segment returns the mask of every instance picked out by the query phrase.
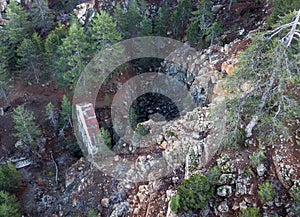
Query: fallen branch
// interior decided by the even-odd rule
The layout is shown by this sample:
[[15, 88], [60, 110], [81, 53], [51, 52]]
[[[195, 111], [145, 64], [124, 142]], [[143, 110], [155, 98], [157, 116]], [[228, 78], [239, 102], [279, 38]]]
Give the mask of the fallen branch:
[[291, 29], [288, 34], [283, 37], [280, 41], [286, 45], [288, 47], [290, 46], [293, 39], [298, 40], [297, 35], [300, 39], [300, 32], [297, 28], [298, 25], [300, 25], [299, 18], [300, 20], [300, 10], [298, 10], [296, 17], [295, 15], [294, 21], [291, 22], [287, 24], [282, 25], [278, 27], [271, 31], [267, 32], [267, 34], [271, 34], [271, 37], [270, 35], [269, 40], [273, 38], [273, 37], [277, 35], [282, 31], [290, 27], [291, 27]]
[[58, 184], [58, 175], [59, 169], [58, 171], [58, 166], [53, 156], [52, 152], [50, 152], [50, 155], [53, 162], [54, 163], [56, 172], [55, 179], [56, 184]]

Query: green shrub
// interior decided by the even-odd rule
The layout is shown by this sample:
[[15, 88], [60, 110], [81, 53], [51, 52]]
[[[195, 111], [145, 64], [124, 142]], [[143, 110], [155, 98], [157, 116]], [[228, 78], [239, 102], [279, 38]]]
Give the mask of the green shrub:
[[250, 162], [252, 166], [252, 167], [256, 168], [257, 167], [261, 164], [264, 159], [266, 159], [265, 150], [264, 151], [263, 147], [259, 147], [249, 158], [250, 158]]
[[20, 206], [18, 202], [16, 197], [14, 195], [10, 195], [9, 193], [4, 191], [0, 191], [0, 217], [20, 217], [19, 208]]
[[97, 217], [98, 216], [98, 212], [96, 210], [92, 209], [88, 211], [87, 216], [88, 217]]
[[262, 217], [262, 214], [261, 214], [259, 209], [256, 207], [248, 207], [247, 209], [243, 210], [239, 213], [239, 217]]
[[171, 202], [172, 211], [177, 212], [181, 210], [186, 211], [192, 211], [202, 209], [207, 205], [208, 201], [212, 198], [215, 188], [215, 186], [210, 184], [208, 181], [207, 177], [199, 174], [197, 174], [192, 176], [188, 179], [183, 181], [179, 188], [178, 187], [177, 195]]
[[216, 166], [212, 167], [212, 168], [208, 170], [207, 178], [209, 183], [214, 185], [219, 183], [219, 178], [221, 174], [221, 170], [219, 166]]
[[20, 187], [20, 183], [22, 176], [22, 174], [18, 171], [16, 169], [13, 164], [9, 163], [0, 167], [0, 190], [2, 190], [7, 191], [11, 193], [15, 193]]
[[170, 205], [171, 210], [176, 213], [178, 213], [180, 209], [180, 197], [181, 196], [177, 195], [173, 197], [172, 197]]
[[138, 124], [137, 125], [137, 126], [134, 132], [135, 132], [135, 134], [142, 136], [144, 136], [148, 134], [150, 132], [140, 123]]
[[111, 136], [108, 130], [102, 127], [101, 127], [99, 131], [99, 135], [100, 139], [105, 143], [103, 144], [110, 148], [112, 148], [112, 145]]
[[259, 186], [258, 195], [259, 193], [260, 201], [264, 204], [265, 204], [270, 201], [272, 201], [276, 195], [276, 192], [274, 188], [270, 183], [271, 182], [266, 181], [260, 185]]

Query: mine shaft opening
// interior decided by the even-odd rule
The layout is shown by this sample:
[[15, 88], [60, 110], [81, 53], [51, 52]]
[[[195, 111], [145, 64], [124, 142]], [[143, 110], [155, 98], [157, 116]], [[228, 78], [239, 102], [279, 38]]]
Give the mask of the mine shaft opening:
[[136, 129], [137, 125], [140, 123], [147, 121], [151, 119], [156, 122], [161, 121], [165, 121], [163, 120], [170, 121], [179, 118], [180, 113], [176, 105], [171, 99], [164, 95], [157, 93], [147, 93], [138, 97], [132, 104], [129, 110], [129, 119], [132, 129]]
[[[158, 72], [162, 60], [158, 58], [142, 58], [131, 61], [119, 67], [113, 71], [105, 83], [100, 88], [96, 101], [95, 111], [97, 119], [99, 123], [99, 127], [108, 130], [111, 136], [113, 146], [119, 141], [120, 137], [114, 130], [111, 117], [111, 105], [116, 93], [117, 93], [122, 85], [135, 76], [148, 72]], [[175, 104], [170, 98], [158, 93], [147, 93], [135, 99], [135, 100], [132, 104], [128, 117], [131, 116], [129, 123], [132, 129], [135, 130], [138, 124], [147, 121], [151, 119], [156, 122], [161, 121], [169, 121], [177, 119], [180, 114], [179, 110]]]

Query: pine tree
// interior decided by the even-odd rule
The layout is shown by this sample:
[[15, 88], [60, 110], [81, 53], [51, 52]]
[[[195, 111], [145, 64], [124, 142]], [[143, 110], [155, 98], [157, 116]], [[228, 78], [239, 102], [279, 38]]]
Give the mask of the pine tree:
[[46, 0], [36, 0], [32, 3], [31, 7], [31, 11], [30, 15], [31, 19], [31, 23], [33, 26], [34, 30], [43, 36], [47, 34], [49, 31], [53, 29], [55, 24], [54, 19], [55, 18], [54, 15], [48, 6], [48, 1]]
[[17, 58], [15, 53], [18, 45], [22, 42], [23, 39], [29, 36], [30, 30], [30, 23], [28, 20], [28, 14], [24, 11], [22, 7], [18, 5], [15, 1], [11, 1], [7, 8], [7, 14], [6, 12], [7, 20], [3, 29], [0, 29], [0, 41], [2, 49], [4, 49], [4, 53], [9, 69], [15, 69], [16, 63]]
[[135, 0], [131, 0], [129, 4], [128, 12], [126, 14], [126, 18], [128, 21], [127, 25], [125, 29], [127, 30], [126, 37], [126, 38], [130, 38], [138, 36], [138, 25], [142, 19], [139, 11], [139, 7], [137, 1]]
[[272, 0], [272, 5], [274, 8], [271, 15], [267, 18], [267, 23], [268, 25], [272, 25], [276, 23], [281, 15], [282, 16], [283, 16], [293, 11], [294, 10], [298, 10], [300, 7], [300, 3], [299, 1], [291, 0], [274, 0], [273, 2]]
[[200, 1], [198, 5], [198, 9], [192, 13], [191, 23], [188, 28], [187, 34], [187, 38], [192, 47], [204, 48], [215, 42], [216, 39], [220, 34], [224, 32], [224, 31], [221, 24], [216, 19], [211, 9], [213, 5], [212, 1], [202, 0], [204, 1]]
[[45, 50], [45, 67], [47, 70], [48, 74], [50, 74], [52, 78], [57, 80], [62, 80], [62, 73], [60, 73], [60, 68], [62, 67], [57, 67], [57, 62], [58, 62], [60, 58], [58, 48], [62, 45], [63, 41], [67, 34], [67, 30], [66, 26], [58, 25], [55, 29], [51, 31], [49, 35], [47, 37], [44, 44]]
[[139, 28], [139, 23], [141, 22], [142, 18], [139, 10], [139, 6], [137, 0], [130, 0], [128, 8], [127, 13], [123, 13], [123, 11], [120, 5], [118, 4], [115, 10], [114, 14], [114, 18], [117, 22], [117, 25], [120, 30], [122, 34], [125, 38], [130, 38], [138, 36]]
[[58, 113], [56, 109], [52, 103], [51, 102], [47, 104], [45, 108], [46, 112], [46, 116], [52, 126], [55, 130], [57, 129], [58, 121]]
[[0, 191], [0, 217], [21, 217], [21, 215], [19, 211], [20, 205], [17, 200], [17, 199], [14, 195], [10, 195], [8, 192], [4, 191]]
[[125, 29], [128, 21], [127, 21], [125, 12], [124, 11], [121, 5], [119, 4], [121, 3], [117, 3], [116, 8], [114, 10], [113, 18], [117, 24], [117, 28], [118, 32], [120, 32], [123, 38], [124, 36], [125, 38], [125, 33], [126, 33]]
[[192, 6], [192, 1], [190, 0], [181, 0], [173, 13], [170, 18], [173, 34], [173, 35], [178, 36], [180, 36], [184, 34], [185, 27], [186, 27], [189, 22], [190, 16], [191, 16]]
[[[239, 62], [238, 73], [234, 73], [233, 76], [228, 76], [226, 80], [227, 89], [232, 96], [226, 101], [226, 115], [228, 132], [223, 141], [228, 145], [233, 145], [237, 143], [241, 129], [245, 132], [246, 137], [251, 137], [255, 131], [257, 138], [267, 144], [274, 144], [278, 138], [278, 135], [282, 135], [287, 139], [291, 139], [292, 135], [288, 126], [297, 125], [297, 121], [300, 113], [299, 102], [299, 97], [294, 93], [298, 93], [300, 78], [299, 74], [300, 62], [298, 34], [300, 30], [300, 22], [296, 23], [296, 17], [300, 18], [300, 12], [295, 11], [282, 17], [272, 31], [257, 34], [252, 38], [252, 42], [249, 46], [239, 57]], [[245, 89], [245, 83], [248, 88]]]
[[147, 16], [148, 15], [144, 15], [144, 16], [141, 22], [140, 23], [140, 36], [151, 36], [153, 32], [152, 26], [152, 22], [151, 21]]
[[8, 105], [9, 103], [7, 96], [7, 92], [9, 88], [9, 75], [8, 75], [6, 59], [5, 58], [3, 54], [2, 56], [3, 49], [0, 48], [0, 99], [3, 98], [4, 98], [5, 103]]
[[161, 8], [156, 18], [155, 17], [154, 30], [155, 35], [164, 37], [167, 36], [167, 28], [168, 20], [170, 16], [170, 10], [168, 5], [168, 1], [165, 1], [165, 2]]
[[36, 138], [42, 134], [42, 133], [39, 127], [35, 122], [35, 116], [34, 118], [33, 112], [31, 112], [25, 109], [23, 105], [22, 106], [18, 106], [14, 111], [13, 115], [12, 116], [15, 126], [16, 133], [14, 135], [16, 138], [20, 140], [26, 144], [33, 145], [34, 147]]
[[121, 34], [117, 32], [116, 23], [113, 19], [107, 12], [103, 11], [100, 11], [102, 12], [96, 14], [93, 18], [90, 25], [89, 30], [90, 37], [92, 50], [94, 52], [99, 50], [103, 48], [107, 44], [112, 44], [117, 42], [121, 40]]
[[16, 169], [14, 165], [10, 163], [9, 163], [0, 167], [0, 189], [3, 190], [7, 191], [11, 193], [14, 193], [18, 191], [20, 187], [21, 177], [22, 179], [22, 174], [17, 170]]
[[17, 49], [17, 54], [19, 58], [17, 61], [18, 67], [19, 67], [21, 72], [21, 76], [27, 79], [34, 77], [36, 83], [40, 83], [40, 75], [42, 70], [44, 58], [43, 54], [44, 52], [43, 43], [41, 38], [37, 33], [33, 33], [32, 37], [28, 39], [26, 38], [25, 38]]
[[71, 126], [72, 126], [71, 118], [72, 116], [72, 107], [70, 102], [67, 96], [65, 95], [63, 95], [61, 108], [60, 119], [59, 123], [62, 128], [62, 130]]
[[87, 36], [85, 32], [84, 27], [80, 25], [77, 21], [73, 20], [70, 26], [68, 31], [68, 35], [63, 39], [63, 43], [59, 46], [58, 51], [60, 58], [56, 66], [59, 73], [63, 73], [58, 77], [62, 77], [63, 81], [60, 85], [65, 86], [69, 86], [70, 90], [75, 85], [80, 74], [88, 62], [88, 51], [89, 45], [87, 41]]

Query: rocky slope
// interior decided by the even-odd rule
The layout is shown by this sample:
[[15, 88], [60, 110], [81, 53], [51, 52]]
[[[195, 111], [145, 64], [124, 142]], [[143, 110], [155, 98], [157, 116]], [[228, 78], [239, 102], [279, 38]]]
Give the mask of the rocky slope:
[[[223, 88], [223, 78], [232, 75], [238, 63], [238, 56], [251, 42], [251, 37], [247, 34], [260, 28], [266, 16], [269, 12], [269, 5], [261, 3], [256, 6], [245, 1], [239, 1], [231, 5], [230, 16], [228, 14], [229, 1], [216, 1], [212, 9], [220, 16], [224, 18], [226, 31], [224, 35], [225, 46], [213, 45], [203, 50], [196, 50], [186, 45], [182, 50], [173, 53], [161, 63], [160, 71], [178, 80], [188, 89], [197, 104], [197, 108], [169, 121], [163, 121], [160, 117], [150, 116], [150, 120], [140, 123], [152, 136], [141, 142], [140, 138], [134, 138], [129, 142], [124, 139], [126, 135], [121, 136], [113, 148], [118, 154], [112, 159], [115, 165], [122, 165], [124, 161], [131, 162], [130, 167], [125, 176], [118, 178], [111, 177], [98, 168], [101, 161], [95, 162], [83, 157], [78, 160], [73, 158], [61, 148], [53, 155], [60, 168], [59, 183], [55, 182], [54, 175], [53, 162], [48, 154], [50, 147], [73, 142], [48, 139], [39, 162], [21, 170], [26, 180], [20, 198], [23, 206], [22, 211], [29, 216], [86, 216], [90, 210], [95, 210], [99, 216], [177, 216], [170, 209], [169, 203], [183, 180], [194, 174], [207, 174], [208, 169], [217, 165], [221, 170], [214, 198], [214, 202], [200, 212], [178, 216], [237, 216], [240, 211], [249, 207], [258, 206], [263, 210], [264, 216], [296, 216], [289, 194], [299, 188], [300, 164], [300, 150], [296, 143], [300, 139], [296, 137], [291, 141], [282, 140], [261, 150], [251, 137], [247, 140], [245, 145], [250, 147], [234, 150], [225, 150], [221, 152], [219, 148], [224, 132], [224, 96], [230, 96]], [[45, 98], [57, 99], [64, 92], [45, 86], [35, 90], [41, 93], [33, 92], [34, 87], [24, 88], [14, 92], [12, 98], [13, 106], [26, 102], [38, 112], [46, 105]], [[88, 19], [86, 15], [89, 8], [101, 8], [110, 12], [115, 5], [117, 1], [97, 1], [78, 4], [74, 11], [82, 24]], [[258, 192], [259, 187], [266, 179], [270, 180], [278, 193], [272, 200], [265, 204], [260, 204]], [[160, 1], [148, 1], [151, 3], [147, 11], [151, 17], [156, 14], [160, 6]], [[10, 113], [6, 113], [0, 122], [0, 126], [12, 128], [11, 123]], [[217, 120], [208, 118], [212, 108], [218, 106], [222, 109]], [[253, 163], [253, 159], [262, 153], [265, 157], [258, 164]], [[133, 182], [131, 178], [135, 176], [147, 177], [139, 182]], [[1, 128], [1, 139], [9, 144], [16, 141], [4, 138]], [[6, 1], [0, 1], [2, 12], [6, 6]], [[25, 88], [31, 96], [21, 96]], [[175, 111], [166, 109], [163, 113], [167, 115]], [[245, 83], [242, 90], [247, 91], [249, 87]], [[11, 155], [19, 156], [21, 151], [17, 151]], [[237, 25], [235, 30], [231, 30], [233, 25]], [[3, 154], [2, 158], [6, 161], [7, 157]], [[58, 1], [49, 1], [53, 5]], [[123, 1], [124, 8], [128, 1]], [[145, 98], [142, 103], [150, 100]], [[155, 96], [150, 101], [155, 101]]]

